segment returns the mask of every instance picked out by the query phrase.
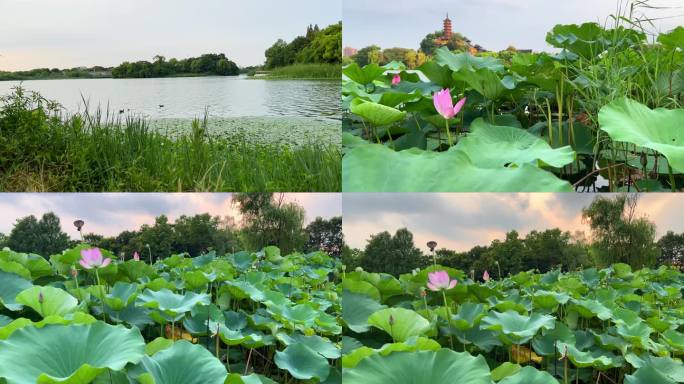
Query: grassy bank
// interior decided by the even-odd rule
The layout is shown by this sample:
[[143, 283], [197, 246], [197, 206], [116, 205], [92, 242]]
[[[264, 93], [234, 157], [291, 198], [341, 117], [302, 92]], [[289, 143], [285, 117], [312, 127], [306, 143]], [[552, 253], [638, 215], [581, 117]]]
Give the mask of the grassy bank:
[[150, 128], [149, 122], [143, 119], [130, 117], [123, 120], [116, 120], [99, 111], [68, 116], [61, 116], [58, 106], [34, 94], [29, 95], [19, 88], [14, 94], [3, 97], [0, 112], [0, 190], [9, 191], [340, 191], [341, 157], [340, 150], [335, 146], [314, 143], [293, 148], [281, 145], [254, 144], [246, 140], [227, 140], [210, 136], [207, 132], [206, 121], [194, 120], [189, 132], [172, 137]]
[[268, 76], [264, 77], [267, 79], [341, 79], [341, 71], [342, 69], [340, 64], [296, 64], [288, 66], [273, 69]]

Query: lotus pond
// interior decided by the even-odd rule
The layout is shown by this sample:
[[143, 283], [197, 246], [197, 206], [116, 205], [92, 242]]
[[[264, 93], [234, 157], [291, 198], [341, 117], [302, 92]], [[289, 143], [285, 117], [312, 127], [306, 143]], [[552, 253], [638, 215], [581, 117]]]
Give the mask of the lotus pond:
[[342, 282], [343, 354], [343, 382], [353, 384], [405, 383], [420, 384], [518, 384], [588, 383], [670, 384], [684, 381], [684, 302], [682, 298], [684, 273], [668, 268], [633, 270], [626, 264], [617, 264], [605, 269], [588, 269], [567, 273], [558, 270], [542, 274], [527, 271], [504, 279], [483, 275], [483, 280], [461, 271], [436, 265], [396, 278], [387, 274], [369, 273], [359, 270], [347, 274]]
[[[579, 25], [557, 25], [545, 39], [559, 53], [535, 53], [505, 52], [475, 56], [439, 48], [431, 60], [414, 70], [407, 70], [403, 63], [392, 62], [384, 66], [352, 64], [344, 68], [343, 107], [346, 111], [343, 126], [343, 191], [385, 191], [442, 192], [467, 191], [676, 191], [684, 187], [684, 97], [684, 28], [650, 37], [635, 23], [625, 23], [609, 30], [593, 22]], [[616, 20], [630, 20], [628, 15]]]
[[7, 249], [0, 251], [0, 383], [16, 384], [37, 383], [150, 383], [163, 384], [339, 383], [340, 336], [342, 331], [338, 314], [340, 310], [334, 279], [338, 274], [338, 262], [323, 253], [281, 255], [277, 247], [268, 247], [257, 253], [240, 252], [226, 255], [211, 253], [192, 258], [185, 254], [174, 255], [151, 264], [138, 255], [133, 260], [119, 261], [109, 252], [81, 245], [45, 259], [35, 254], [18, 253]]
[[[280, 145], [295, 148], [313, 144], [316, 145], [341, 147], [340, 128], [340, 121], [321, 120], [299, 117], [254, 117], [220, 118], [207, 118], [207, 132], [210, 136], [223, 139], [229, 143], [247, 143], [259, 145]], [[179, 119], [163, 118], [150, 121], [150, 127], [173, 137], [191, 133], [192, 120], [186, 119]]]

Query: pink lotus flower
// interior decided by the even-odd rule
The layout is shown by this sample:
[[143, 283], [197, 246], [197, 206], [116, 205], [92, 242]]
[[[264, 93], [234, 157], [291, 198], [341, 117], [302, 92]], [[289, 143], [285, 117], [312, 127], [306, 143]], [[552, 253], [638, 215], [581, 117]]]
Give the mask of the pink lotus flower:
[[443, 117], [448, 120], [453, 118], [461, 111], [466, 101], [466, 97], [457, 102], [455, 107], [449, 89], [444, 89], [434, 94], [433, 99], [435, 108], [438, 113]]
[[401, 80], [401, 78], [399, 74], [395, 74], [391, 82], [393, 86], [400, 84]]
[[457, 280], [451, 280], [447, 272], [445, 271], [437, 271], [428, 274], [429, 281], [427, 285], [430, 290], [435, 291], [445, 290], [454, 288], [457, 284]]
[[487, 282], [490, 280], [490, 276], [488, 272], [488, 271], [485, 270], [483, 274], [483, 279], [486, 283]]
[[136, 261], [140, 261], [140, 257], [138, 252], [136, 251], [135, 250], [133, 257], [134, 260]]
[[78, 262], [86, 269], [100, 268], [105, 267], [111, 263], [111, 258], [104, 258], [99, 248], [94, 248], [90, 249], [85, 249], [81, 250], [81, 258]]

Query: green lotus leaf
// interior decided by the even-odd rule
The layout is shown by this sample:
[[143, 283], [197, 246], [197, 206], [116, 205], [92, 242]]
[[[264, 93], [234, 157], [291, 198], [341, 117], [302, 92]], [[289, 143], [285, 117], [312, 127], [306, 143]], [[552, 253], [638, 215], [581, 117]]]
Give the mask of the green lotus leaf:
[[90, 324], [98, 321], [92, 315], [81, 312], [76, 312], [65, 315], [64, 317], [55, 315], [49, 316], [40, 321], [34, 322], [28, 319], [22, 317], [14, 320], [0, 328], [0, 340], [6, 339], [17, 330], [27, 327], [34, 327], [41, 328], [47, 325], [56, 324], [66, 325], [73, 324]]
[[558, 384], [558, 382], [553, 376], [546, 372], [537, 370], [537, 369], [531, 366], [526, 366], [514, 374], [505, 378], [498, 383], [501, 384]]
[[468, 70], [463, 70], [458, 72], [454, 72], [453, 76], [455, 80], [464, 82], [473, 89], [485, 98], [491, 100], [497, 100], [503, 97], [508, 92], [514, 89], [517, 84], [510, 75], [502, 78], [497, 73], [486, 68], [480, 68], [482, 69]]
[[362, 359], [375, 354], [379, 354], [384, 356], [392, 353], [399, 352], [432, 351], [437, 351], [441, 349], [441, 345], [436, 341], [425, 337], [420, 337], [412, 336], [407, 341], [398, 343], [389, 343], [384, 345], [379, 349], [374, 349], [363, 346], [355, 349], [351, 352], [342, 357], [342, 368], [354, 368]]
[[570, 361], [577, 367], [582, 368], [592, 367], [601, 370], [606, 370], [611, 368], [620, 367], [624, 364], [624, 359], [606, 350], [603, 350], [599, 348], [593, 348], [587, 351], [581, 351], [574, 345], [559, 342], [557, 345], [557, 351], [561, 357], [565, 351], [565, 347], [567, 347], [567, 354]]
[[550, 291], [542, 290], [536, 290], [532, 295], [532, 300], [536, 308], [550, 309], [554, 308], [558, 305], [567, 303], [570, 297], [567, 293], [562, 293]]
[[666, 157], [672, 169], [684, 174], [684, 132], [681, 128], [681, 123], [684, 119], [684, 109], [677, 109], [673, 110], [661, 109], [651, 110], [646, 106], [627, 98], [621, 98], [603, 107], [599, 114], [599, 121], [601, 129], [607, 133], [614, 141], [626, 142], [657, 151]]
[[662, 337], [668, 345], [670, 345], [673, 349], [679, 353], [684, 353], [684, 334], [680, 332], [673, 330], [668, 330], [662, 333]]
[[655, 368], [651, 366], [648, 366], [637, 369], [633, 375], [626, 375], [624, 382], [626, 384], [676, 384], [677, 382], [671, 379], [661, 372]]
[[398, 383], [427, 384], [490, 384], [491, 380], [489, 368], [483, 356], [476, 357], [464, 352], [460, 353], [447, 349], [442, 349], [438, 351], [401, 352], [383, 356], [378, 354], [363, 359], [355, 368], [343, 370], [342, 381], [346, 384], [375, 384]]
[[434, 61], [438, 64], [447, 67], [453, 71], [457, 72], [462, 70], [473, 71], [480, 69], [487, 69], [496, 72], [502, 72], [504, 69], [503, 60], [494, 57], [482, 56], [475, 56], [468, 53], [456, 53], [452, 52], [446, 47], [441, 47], [434, 52]]
[[183, 274], [183, 280], [187, 289], [194, 290], [201, 288], [206, 288], [207, 284], [211, 281], [209, 277], [204, 272], [197, 270], [193, 271], [188, 271]]
[[612, 311], [607, 307], [600, 302], [594, 299], [573, 299], [570, 308], [577, 311], [579, 315], [585, 318], [590, 318], [597, 317], [602, 320], [606, 320], [612, 317]]
[[208, 305], [210, 302], [210, 298], [206, 293], [198, 294], [191, 292], [186, 292], [184, 295], [176, 294], [166, 288], [159, 291], [153, 291], [149, 289], [145, 289], [145, 291], [137, 297], [144, 307], [157, 309], [169, 315], [173, 315], [182, 314], [191, 311], [194, 306], [198, 304]]
[[525, 343], [535, 336], [540, 329], [553, 329], [555, 326], [555, 319], [551, 316], [534, 313], [530, 316], [525, 316], [510, 310], [502, 313], [493, 311], [481, 320], [483, 327], [490, 329], [499, 331], [514, 343], [519, 344]]
[[322, 381], [326, 379], [330, 372], [330, 367], [326, 358], [314, 350], [303, 344], [293, 344], [286, 347], [284, 351], [277, 351], [274, 360], [276, 364], [279, 368], [287, 370], [294, 377], [298, 379], [305, 380], [316, 378]]
[[195, 335], [205, 336], [209, 333], [209, 329], [216, 329], [217, 324], [225, 322], [225, 317], [223, 312], [214, 304], [208, 305], [198, 305], [193, 308], [191, 312], [191, 316], [186, 317], [183, 321], [183, 325], [187, 331]]
[[586, 58], [593, 58], [604, 52], [607, 47], [607, 42], [604, 38], [605, 31], [598, 23], [585, 23], [581, 25], [556, 25], [551, 32], [547, 33], [546, 41], [553, 46], [559, 48], [563, 48]]
[[278, 384], [278, 383], [264, 376], [256, 374], [246, 375], [248, 376], [242, 376], [238, 374], [229, 374], [225, 384]]
[[30, 307], [45, 318], [52, 315], [65, 315], [75, 310], [78, 304], [78, 300], [63, 290], [49, 286], [34, 286], [19, 293], [16, 297], [16, 302]]
[[374, 63], [367, 65], [362, 68], [356, 63], [353, 63], [345, 67], [344, 67], [342, 72], [344, 76], [357, 83], [361, 85], [365, 85], [370, 83], [382, 76], [386, 69], [381, 67]]
[[343, 292], [341, 301], [342, 311], [342, 318], [346, 323], [349, 328], [355, 332], [360, 333], [367, 332], [370, 327], [368, 323], [368, 317], [374, 313], [387, 307], [367, 296], [350, 292], [345, 289]]
[[158, 337], [145, 345], [145, 354], [150, 356], [162, 350], [170, 348], [174, 345], [174, 341], [163, 337]]
[[495, 347], [503, 345], [500, 339], [495, 331], [479, 328], [483, 325], [480, 323], [480, 327], [476, 327], [465, 331], [460, 331], [456, 330], [454, 333], [460, 341], [465, 344], [473, 344], [483, 351], [490, 352]]
[[44, 384], [63, 383], [88, 383], [108, 368], [115, 371], [122, 370], [128, 363], [137, 363], [144, 355], [144, 340], [137, 328], [129, 329], [122, 326], [113, 326], [100, 322], [87, 325], [48, 325], [42, 328], [28, 327], [16, 331], [6, 340], [0, 342], [0, 377], [4, 377], [9, 384], [38, 383]]
[[379, 302], [381, 299], [381, 295], [378, 289], [370, 283], [366, 281], [349, 279], [344, 279], [341, 285], [342, 289], [353, 293], [367, 296]]
[[451, 325], [460, 330], [466, 330], [474, 327], [478, 325], [481, 318], [485, 316], [484, 309], [484, 305], [479, 303], [478, 304], [472, 303], [464, 303], [459, 306], [457, 314], [452, 317], [451, 321]]
[[636, 347], [645, 348], [649, 341], [649, 336], [653, 331], [644, 321], [639, 321], [631, 324], [619, 323], [616, 328], [618, 334], [620, 334], [625, 340], [629, 341]]
[[131, 376], [135, 376], [142, 384], [223, 384], [227, 377], [226, 367], [206, 349], [199, 345], [192, 344], [183, 340], [175, 343], [169, 348], [160, 351], [151, 356], [144, 356], [138, 365], [131, 370]]
[[528, 164], [517, 167], [486, 168], [475, 163], [463, 152], [454, 148], [446, 152], [437, 152], [423, 151], [415, 148], [397, 152], [379, 144], [369, 144], [356, 147], [348, 152], [343, 159], [343, 191], [348, 192], [463, 192], [472, 191], [485, 192], [562, 191], [572, 191], [570, 184], [551, 173]]
[[300, 343], [316, 351], [323, 356], [329, 359], [338, 359], [341, 355], [340, 349], [332, 342], [317, 335], [307, 336], [297, 333], [291, 335], [281, 332], [276, 335], [276, 338], [281, 341], [287, 346]]
[[658, 42], [668, 47], [673, 48], [678, 48], [684, 50], [684, 27], [680, 26], [666, 34], [660, 34], [658, 37]]
[[33, 286], [32, 285], [31, 281], [27, 280], [16, 274], [5, 272], [0, 269], [0, 304], [11, 311], [17, 311], [23, 308], [16, 300], [17, 294]]
[[368, 319], [368, 324], [383, 330], [390, 335], [395, 342], [402, 342], [413, 336], [420, 336], [424, 334], [429, 330], [431, 326], [429, 321], [414, 311], [402, 308], [386, 308], [373, 313]]
[[497, 382], [507, 377], [515, 374], [523, 368], [519, 364], [515, 364], [510, 362], [505, 362], [498, 367], [492, 370], [491, 373], [492, 380]]
[[392, 124], [403, 120], [406, 116], [407, 112], [399, 110], [395, 108], [380, 104], [366, 101], [361, 99], [355, 99], [350, 105], [350, 111], [364, 119], [374, 126], [382, 126]]
[[132, 284], [119, 281], [115, 283], [110, 292], [104, 296], [104, 300], [105, 304], [115, 311], [121, 311], [135, 300], [137, 292], [137, 284]]
[[465, 152], [474, 163], [487, 168], [496, 168], [507, 167], [512, 164], [519, 165], [527, 164], [540, 165], [546, 164], [559, 168], [574, 162], [575, 154], [570, 146], [554, 149], [545, 141], [523, 129], [505, 126], [495, 126], [487, 123], [481, 118], [474, 121], [470, 127], [471, 133], [459, 141], [457, 148]]
[[15, 261], [10, 260], [0, 259], [0, 271], [3, 271], [7, 273], [12, 273], [18, 275], [23, 278], [29, 280], [31, 279], [31, 274], [29, 270], [21, 264]]

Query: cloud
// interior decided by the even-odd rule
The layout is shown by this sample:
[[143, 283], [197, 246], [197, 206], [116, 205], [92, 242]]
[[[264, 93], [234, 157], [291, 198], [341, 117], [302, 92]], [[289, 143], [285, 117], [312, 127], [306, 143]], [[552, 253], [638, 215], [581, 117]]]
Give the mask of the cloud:
[[[40, 218], [45, 212], [55, 212], [61, 219], [62, 229], [73, 238], [78, 238], [78, 233], [71, 223], [78, 218], [87, 222], [84, 231], [108, 235], [115, 235], [124, 230], [134, 230], [145, 224], [154, 224], [154, 218], [162, 214], [167, 215], [172, 221], [183, 215], [192, 215], [206, 212], [214, 216], [233, 216], [239, 221], [239, 213], [231, 201], [231, 194], [222, 193], [48, 193], [0, 193], [0, 212], [4, 212], [0, 220], [0, 232], [9, 233], [16, 219], [31, 215]], [[308, 223], [318, 217], [328, 218], [341, 215], [341, 194], [303, 194], [289, 193], [284, 195], [286, 201], [296, 202], [304, 207], [306, 214], [305, 222]]]
[[[590, 204], [595, 195], [566, 193], [551, 194], [547, 193], [462, 193], [444, 194], [436, 193], [424, 194], [416, 193], [372, 194], [357, 193], [343, 195], [343, 223], [345, 238], [351, 246], [363, 248], [370, 235], [386, 230], [392, 233], [404, 226], [414, 233], [416, 244], [421, 247], [429, 240], [435, 240], [442, 246], [463, 251], [477, 245], [485, 245], [514, 229], [523, 234], [536, 230], [559, 228], [568, 231], [590, 231], [582, 221], [582, 208]], [[647, 217], [656, 223], [659, 236], [670, 230], [684, 233], [684, 223], [679, 218], [684, 207], [684, 197], [676, 194], [650, 194], [641, 196], [638, 214]]]
[[168, 57], [184, 58], [211, 52], [223, 52], [241, 66], [260, 64], [264, 61], [264, 51], [279, 38], [290, 40], [305, 33], [307, 25], [318, 23], [322, 27], [342, 20], [341, 0], [277, 0], [243, 1], [205, 0], [200, 3], [183, 0], [66, 0], [54, 1], [32, 0], [3, 0], [0, 16], [0, 69], [7, 70], [33, 69], [37, 67], [64, 68], [99, 65], [110, 66], [126, 61], [149, 60], [157, 53]]

